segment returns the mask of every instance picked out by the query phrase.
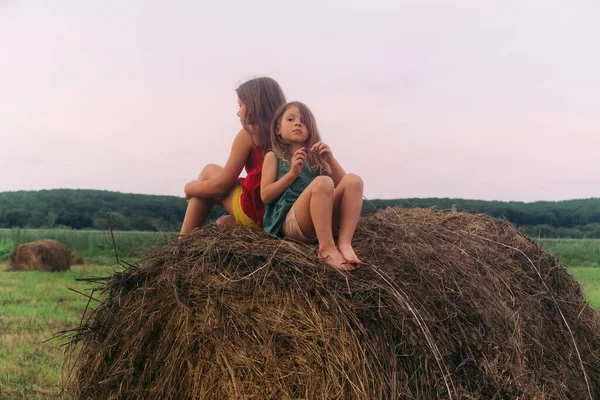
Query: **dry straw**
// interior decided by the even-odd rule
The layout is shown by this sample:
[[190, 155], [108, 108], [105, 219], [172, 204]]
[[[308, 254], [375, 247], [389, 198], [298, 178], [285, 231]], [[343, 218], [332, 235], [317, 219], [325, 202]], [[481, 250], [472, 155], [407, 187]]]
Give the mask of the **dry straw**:
[[87, 315], [81, 326], [70, 333], [70, 356], [64, 384], [67, 392], [77, 398], [108, 399], [126, 398], [161, 399], [582, 399], [600, 397], [600, 320], [587, 304], [577, 283], [562, 265], [507, 222], [479, 215], [419, 209], [389, 209], [361, 219], [354, 245], [364, 264], [360, 269], [347, 274], [338, 273], [317, 260], [315, 247], [269, 237], [262, 233], [243, 229], [203, 228], [156, 252], [137, 266], [132, 266], [104, 281], [99, 305]]
[[9, 256], [9, 268], [12, 270], [26, 270], [61, 271], [69, 270], [72, 262], [72, 256], [70, 251], [66, 245], [55, 240], [41, 240], [18, 245]]

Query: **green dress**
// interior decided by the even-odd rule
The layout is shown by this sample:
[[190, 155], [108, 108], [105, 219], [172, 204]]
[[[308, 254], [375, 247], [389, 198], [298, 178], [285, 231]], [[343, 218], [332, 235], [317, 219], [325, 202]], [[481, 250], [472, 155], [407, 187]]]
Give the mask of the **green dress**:
[[[270, 204], [266, 205], [265, 213], [263, 221], [263, 226], [266, 233], [279, 236], [283, 236], [281, 230], [283, 224], [289, 211], [300, 195], [315, 178], [321, 175], [319, 169], [313, 170], [306, 162], [302, 168], [300, 174], [284, 192], [278, 200]], [[291, 170], [291, 163], [283, 161], [277, 157], [277, 171], [276, 180], [280, 179]]]

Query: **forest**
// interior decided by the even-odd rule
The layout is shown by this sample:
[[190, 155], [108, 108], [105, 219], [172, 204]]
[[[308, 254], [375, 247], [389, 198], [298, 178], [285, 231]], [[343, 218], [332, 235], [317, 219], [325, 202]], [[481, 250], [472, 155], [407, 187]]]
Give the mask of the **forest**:
[[[0, 192], [0, 228], [39, 228], [92, 229], [105, 230], [110, 226], [115, 230], [160, 231], [178, 231], [185, 214], [186, 202], [182, 197], [135, 194], [96, 190], [72, 189], [55, 189], [51, 190]], [[562, 237], [567, 238], [600, 238], [600, 198], [559, 201], [515, 202], [490, 201], [447, 198], [407, 198], [405, 199], [365, 199], [363, 203], [363, 215], [369, 214], [380, 208], [397, 206], [434, 208], [444, 211], [464, 211], [484, 214], [500, 218], [505, 218], [532, 236], [546, 238]], [[209, 218], [213, 220], [224, 213], [223, 207], [215, 207]]]

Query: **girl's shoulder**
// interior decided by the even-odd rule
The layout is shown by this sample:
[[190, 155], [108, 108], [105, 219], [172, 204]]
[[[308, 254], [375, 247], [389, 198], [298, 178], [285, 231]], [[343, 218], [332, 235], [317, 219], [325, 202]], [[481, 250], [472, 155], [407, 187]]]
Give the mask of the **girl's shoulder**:
[[250, 151], [255, 147], [256, 147], [252, 136], [247, 130], [242, 128], [237, 134], [234, 140], [233, 145], [235, 146], [244, 148]]
[[279, 161], [279, 159], [275, 153], [274, 151], [270, 150], [266, 152], [264, 156], [264, 163], [278, 165]]
[[267, 156], [273, 159], [280, 160], [286, 160], [285, 158], [278, 154], [273, 150], [271, 149], [272, 150], [268, 150], [266, 154], [265, 152], [265, 159]]
[[254, 147], [261, 147], [260, 143], [260, 139], [259, 135], [245, 128], [243, 128], [239, 131], [238, 135], [243, 135], [252, 143]]
[[241, 128], [237, 135], [238, 137], [242, 137], [248, 141], [253, 143], [254, 141], [254, 135], [246, 129], [245, 128]]

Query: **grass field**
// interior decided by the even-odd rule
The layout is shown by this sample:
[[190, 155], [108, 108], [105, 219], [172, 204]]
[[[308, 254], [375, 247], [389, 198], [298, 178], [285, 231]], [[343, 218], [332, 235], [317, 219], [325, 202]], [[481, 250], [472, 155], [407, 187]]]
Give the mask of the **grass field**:
[[[0, 262], [7, 260], [9, 255], [16, 246], [22, 243], [45, 239], [55, 239], [67, 245], [71, 250], [75, 258], [90, 264], [107, 265], [115, 263], [113, 240], [109, 231], [54, 229], [0, 229]], [[146, 254], [151, 247], [158, 246], [176, 238], [176, 233], [139, 232], [135, 231], [114, 231], [114, 239], [119, 257], [126, 260], [135, 260]]]
[[[84, 292], [92, 286], [81, 282], [75, 282], [76, 278], [110, 275], [114, 270], [119, 270], [120, 266], [110, 267], [101, 264], [115, 265], [112, 241], [109, 232], [93, 231], [46, 230], [0, 230], [0, 261], [7, 259], [14, 246], [20, 243], [39, 239], [54, 238], [67, 244], [76, 256], [83, 257], [93, 265], [74, 266], [70, 272], [50, 273], [36, 271], [18, 272], [6, 271], [6, 263], [0, 263], [0, 399], [43, 399], [56, 397], [58, 392], [57, 386], [63, 351], [60, 340], [45, 341], [60, 331], [76, 327], [79, 322], [87, 301], [85, 297], [68, 289], [71, 288]], [[569, 270], [582, 285], [592, 307], [600, 310], [600, 267], [600, 252], [600, 240], [573, 240], [557, 239], [540, 241], [542, 246], [552, 252], [565, 264], [569, 266]], [[115, 238], [121, 258], [133, 262], [144, 255], [152, 245], [163, 243], [174, 238], [174, 234], [160, 234], [145, 232], [115, 232]]]
[[600, 268], [600, 239], [543, 239], [539, 241], [543, 248], [552, 253], [564, 264], [568, 266], [593, 267]]
[[62, 359], [63, 349], [59, 340], [42, 343], [58, 332], [77, 326], [87, 302], [85, 297], [70, 290], [72, 288], [85, 292], [90, 286], [82, 282], [75, 282], [76, 278], [95, 276], [106, 276], [111, 274], [115, 268], [102, 266], [75, 266], [70, 272], [52, 273], [37, 271], [26, 271], [12, 272], [6, 271], [6, 264], [0, 264], [0, 399], [42, 399], [55, 397], [59, 390], [56, 386]]
[[581, 285], [588, 300], [591, 307], [600, 310], [600, 268], [576, 267], [570, 267], [569, 271]]

